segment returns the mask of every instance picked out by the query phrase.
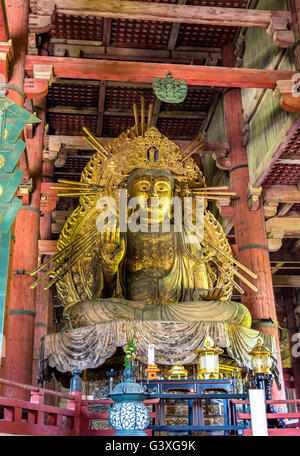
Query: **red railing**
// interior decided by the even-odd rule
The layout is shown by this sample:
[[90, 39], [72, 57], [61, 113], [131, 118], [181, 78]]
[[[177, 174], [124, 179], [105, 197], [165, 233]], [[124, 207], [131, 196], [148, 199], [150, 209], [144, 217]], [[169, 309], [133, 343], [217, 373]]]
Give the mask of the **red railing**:
[[[0, 379], [0, 385], [4, 385], [10, 387], [30, 391], [31, 395], [29, 402], [9, 397], [0, 397], [0, 434], [34, 435], [43, 436], [111, 436], [115, 434], [115, 430], [111, 429], [107, 430], [101, 430], [91, 429], [91, 424], [93, 420], [108, 420], [108, 413], [89, 413], [88, 405], [108, 404], [112, 405], [114, 402], [110, 400], [82, 400], [82, 394], [78, 392], [67, 394], [23, 384], [4, 379]], [[45, 395], [67, 400], [67, 408], [53, 406], [45, 404]], [[157, 404], [160, 399], [145, 400], [144, 404]], [[149, 416], [156, 421], [156, 409]], [[148, 435], [152, 435], [152, 430], [146, 430]]]
[[[300, 412], [276, 412], [274, 413], [266, 413], [267, 420], [281, 419], [285, 421], [286, 428], [268, 428], [268, 436], [300, 436]], [[267, 400], [266, 403], [275, 406], [292, 404], [296, 407], [300, 407], [300, 400]], [[236, 409], [236, 420], [251, 420], [251, 414], [248, 412], [241, 412]], [[240, 405], [249, 406], [250, 402], [241, 400], [234, 400], [234, 398], [231, 402], [233, 406]], [[243, 429], [243, 436], [252, 436], [252, 429]], [[297, 422], [293, 423], [287, 423], [288, 420], [295, 420], [296, 418]]]

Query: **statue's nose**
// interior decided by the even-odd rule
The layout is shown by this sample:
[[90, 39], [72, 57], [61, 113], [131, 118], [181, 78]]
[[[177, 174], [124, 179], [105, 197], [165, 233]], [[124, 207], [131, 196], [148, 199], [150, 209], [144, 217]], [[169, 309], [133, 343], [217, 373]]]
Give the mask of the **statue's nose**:
[[149, 195], [150, 199], [152, 197], [157, 197], [158, 195], [156, 189], [154, 185], [152, 185], [149, 191]]

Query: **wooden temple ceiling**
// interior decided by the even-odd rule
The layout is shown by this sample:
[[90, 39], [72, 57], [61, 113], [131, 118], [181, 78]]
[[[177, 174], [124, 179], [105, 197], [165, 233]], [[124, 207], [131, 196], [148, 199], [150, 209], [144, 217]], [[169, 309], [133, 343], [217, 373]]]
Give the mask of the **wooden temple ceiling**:
[[[270, 14], [265, 16], [250, 12], [257, 7], [258, 0], [146, 0], [152, 10], [145, 8], [141, 14], [126, 10], [128, 2], [124, 1], [124, 14], [110, 14], [117, 0], [99, 2], [103, 12], [92, 13], [95, 2], [60, 0], [31, 0], [29, 49], [25, 64], [28, 77], [33, 77], [35, 64], [52, 65], [55, 57], [55, 78], [48, 91], [47, 100], [47, 118], [48, 128], [46, 140], [54, 145], [57, 137], [57, 148], [53, 179], [64, 178], [79, 180], [81, 172], [93, 153], [81, 140], [83, 125], [105, 143], [134, 124], [132, 105], [139, 102], [142, 95], [145, 99], [146, 109], [150, 103], [154, 103], [153, 123], [169, 138], [184, 144], [193, 139], [199, 132], [207, 129], [215, 112], [215, 108], [226, 87], [254, 87], [261, 90], [275, 89], [279, 71], [277, 67], [267, 75], [261, 70], [240, 69], [244, 43], [240, 39], [245, 30], [241, 25], [267, 28], [270, 21]], [[262, 187], [267, 194], [263, 194], [266, 211], [272, 217], [300, 217], [300, 196], [290, 197], [287, 189], [299, 191], [300, 173], [300, 124], [299, 119], [255, 184]], [[179, 69], [181, 65], [189, 69], [189, 78], [182, 76], [188, 83], [188, 93], [184, 102], [177, 104], [162, 103], [156, 98], [152, 89], [153, 68], [157, 69], [157, 76], [163, 76], [174, 68]], [[270, 252], [274, 259], [271, 263], [274, 277], [289, 275], [300, 278], [296, 257], [299, 252], [299, 234], [284, 233], [281, 246], [278, 252]], [[197, 17], [198, 23], [186, 15], [183, 22], [167, 8], [165, 17], [155, 21], [157, 4], [207, 7], [207, 16]], [[227, 43], [233, 43], [236, 49], [237, 61], [235, 74], [222, 68], [222, 50]], [[244, 10], [243, 16], [230, 20], [231, 15], [222, 9], [222, 15], [214, 19], [209, 13], [209, 7]], [[296, 262], [288, 264], [280, 260], [279, 252], [286, 256], [290, 255]], [[270, 196], [266, 190], [271, 186], [278, 192]], [[214, 83], [205, 83], [206, 73]], [[224, 144], [220, 146], [224, 155], [228, 145]], [[72, 76], [64, 77], [66, 69]], [[275, 279], [274, 284], [280, 285], [280, 279]], [[145, 65], [145, 61], [149, 66], [149, 73]], [[144, 0], [134, 0], [137, 4]], [[101, 61], [107, 62], [101, 67]], [[250, 83], [255, 76], [255, 83]]]
[[[166, 63], [171, 71], [173, 64], [211, 65], [222, 66], [222, 47], [237, 38], [240, 28], [217, 25], [177, 23], [117, 18], [109, 18], [86, 15], [63, 14], [58, 10], [53, 17], [50, 31], [39, 36], [39, 49], [31, 47], [31, 54], [39, 53], [45, 56], [114, 60], [131, 62], [136, 61]], [[140, 97], [144, 95], [146, 107], [154, 102], [154, 123], [163, 134], [174, 140], [190, 140], [208, 125], [223, 89], [219, 87], [199, 86], [189, 86], [186, 99], [180, 104], [161, 103], [155, 96], [150, 83], [141, 83], [79, 79], [65, 79], [61, 77], [55, 79], [48, 92], [47, 101], [48, 135], [73, 136], [82, 135], [82, 127], [86, 126], [98, 137], [113, 138], [134, 124], [132, 105], [140, 102]], [[88, 161], [92, 151], [74, 149], [73, 153], [68, 155], [63, 166], [56, 167], [55, 174], [57, 178], [63, 176], [77, 180], [81, 171]], [[184, 0], [161, 0], [154, 3], [220, 6], [234, 8], [246, 8], [250, 2], [245, 0], [216, 1]], [[32, 12], [36, 13], [36, 4], [31, 3]]]

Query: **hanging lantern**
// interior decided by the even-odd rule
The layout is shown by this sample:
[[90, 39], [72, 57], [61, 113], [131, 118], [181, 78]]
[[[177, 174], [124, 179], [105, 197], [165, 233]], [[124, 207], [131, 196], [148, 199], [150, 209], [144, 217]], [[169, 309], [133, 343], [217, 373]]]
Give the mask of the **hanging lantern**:
[[254, 372], [254, 374], [271, 374], [270, 370], [272, 366], [272, 362], [269, 349], [265, 346], [263, 344], [263, 339], [260, 337], [258, 337], [256, 346], [255, 346], [249, 354], [251, 357], [251, 366]]
[[219, 355], [223, 353], [222, 349], [218, 347], [214, 347], [214, 343], [213, 339], [207, 336], [204, 342], [204, 349], [198, 349], [197, 352], [199, 355], [199, 361], [197, 371], [197, 379], [218, 379], [222, 377], [219, 371]]
[[158, 99], [164, 102], [171, 103], [179, 103], [183, 101], [186, 97], [187, 93], [187, 85], [184, 80], [178, 79], [173, 79], [172, 73], [168, 72], [165, 78], [154, 78], [152, 84], [154, 93]]

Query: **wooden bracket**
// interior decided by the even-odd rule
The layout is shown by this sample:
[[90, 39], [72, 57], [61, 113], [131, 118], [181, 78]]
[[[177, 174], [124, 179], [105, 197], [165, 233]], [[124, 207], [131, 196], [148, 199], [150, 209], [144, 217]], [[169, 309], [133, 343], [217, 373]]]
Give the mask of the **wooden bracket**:
[[29, 14], [29, 31], [33, 33], [38, 33], [38, 34], [50, 32], [52, 21], [52, 17], [50, 16], [42, 16], [33, 14]]
[[217, 54], [212, 54], [214, 53], [210, 54], [209, 54], [206, 59], [206, 65], [211, 66], [217, 66], [218, 64], [219, 58]]
[[39, 240], [38, 243], [38, 254], [41, 255], [54, 255], [56, 252], [56, 247], [57, 241], [55, 240]]
[[48, 84], [50, 87], [53, 81], [53, 65], [44, 65], [34, 64], [33, 67], [33, 77], [36, 79], [47, 80], [48, 82]]
[[17, 196], [22, 200], [22, 204], [26, 206], [28, 206], [30, 203], [30, 195], [33, 189], [33, 179], [31, 178], [27, 179], [23, 179], [19, 186], [17, 193]]
[[34, 7], [31, 3], [30, 7], [32, 12], [29, 16], [29, 31], [40, 34], [49, 32], [51, 27], [52, 21], [54, 17], [55, 11], [55, 2], [46, 0], [36, 0]]
[[266, 220], [266, 229], [270, 251], [275, 251], [282, 247], [282, 239], [286, 236], [291, 237], [298, 238], [300, 233], [300, 217], [274, 217]]
[[262, 193], [262, 187], [257, 187], [259, 188], [254, 187], [250, 184], [248, 184], [248, 192], [247, 190], [248, 198], [248, 205], [250, 210], [258, 210], [260, 205], [260, 197]]
[[0, 82], [8, 82], [9, 78], [10, 65], [12, 61], [14, 53], [13, 54], [13, 49], [12, 40], [10, 39], [9, 41], [5, 42], [0, 42]]
[[279, 250], [282, 246], [282, 242], [284, 235], [284, 229], [280, 228], [276, 228], [278, 229], [272, 229], [272, 231], [268, 233], [268, 243], [269, 251], [273, 252]]
[[289, 112], [300, 112], [300, 73], [295, 73], [291, 79], [283, 80], [278, 80], [276, 88], [273, 93], [276, 97], [280, 99], [281, 107], [285, 110]]
[[36, 98], [38, 99], [46, 96], [48, 92], [48, 84], [47, 80], [30, 78], [26, 78], [24, 81], [24, 92], [27, 98], [33, 99]]
[[230, 198], [223, 198], [225, 199], [221, 199], [216, 202], [216, 205], [222, 218], [233, 219], [235, 215], [235, 210], [234, 206], [231, 206], [230, 203], [231, 202]]
[[264, 202], [264, 213], [265, 217], [269, 218], [270, 217], [274, 217], [277, 213], [278, 206], [280, 201], [280, 198], [278, 197], [268, 197]]
[[58, 155], [60, 152], [62, 146], [61, 142], [51, 141], [50, 140], [48, 141], [47, 150], [46, 148], [43, 152], [43, 160], [48, 161], [52, 161], [57, 159]]
[[68, 153], [67, 149], [61, 148], [57, 156], [57, 157], [54, 162], [54, 166], [59, 168], [64, 166], [66, 162], [67, 156], [68, 158]]
[[279, 16], [271, 16], [269, 27], [267, 29], [267, 33], [272, 37], [275, 44], [280, 47], [285, 48], [292, 48], [295, 42], [295, 39], [293, 31], [287, 29], [288, 21], [287, 17]]
[[216, 165], [219, 169], [223, 170], [227, 170], [231, 169], [231, 161], [229, 155], [228, 157], [228, 152], [226, 152], [221, 150], [217, 150], [213, 152], [212, 153], [212, 158], [216, 161]]
[[52, 183], [41, 182], [41, 190], [40, 211], [43, 212], [51, 212], [55, 210], [57, 202], [59, 198], [56, 194], [60, 191], [57, 189], [50, 189], [52, 188], [50, 187], [54, 185], [53, 181]]

